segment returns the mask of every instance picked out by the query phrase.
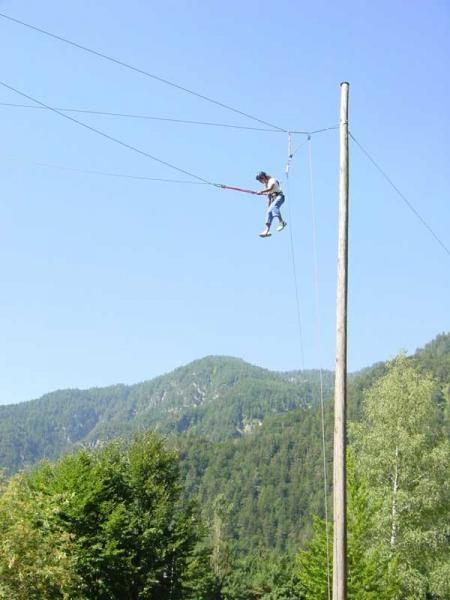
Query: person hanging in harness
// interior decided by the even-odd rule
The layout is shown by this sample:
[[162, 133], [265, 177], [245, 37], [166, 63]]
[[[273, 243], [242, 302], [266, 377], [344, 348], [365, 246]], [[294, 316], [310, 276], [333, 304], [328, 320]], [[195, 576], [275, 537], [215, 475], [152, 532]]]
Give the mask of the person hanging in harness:
[[268, 198], [266, 228], [259, 235], [264, 238], [271, 236], [270, 230], [274, 216], [280, 221], [276, 231], [281, 231], [285, 228], [287, 224], [283, 219], [280, 212], [280, 206], [285, 202], [285, 197], [277, 180], [263, 171], [260, 171], [256, 177], [259, 182], [265, 185], [265, 189], [256, 193], [259, 195], [267, 195]]

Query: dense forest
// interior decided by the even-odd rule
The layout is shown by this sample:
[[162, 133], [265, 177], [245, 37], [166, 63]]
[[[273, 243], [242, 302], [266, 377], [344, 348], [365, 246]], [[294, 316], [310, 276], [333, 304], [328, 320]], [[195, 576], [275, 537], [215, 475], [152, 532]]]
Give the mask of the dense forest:
[[[150, 428], [157, 429], [162, 435], [189, 432], [215, 441], [241, 437], [258, 428], [267, 416], [288, 412], [299, 407], [309, 407], [317, 403], [319, 398], [319, 371], [276, 373], [249, 364], [239, 359], [223, 357], [207, 357], [180, 368], [166, 375], [132, 386], [119, 385], [85, 390], [63, 390], [48, 394], [39, 399], [14, 405], [0, 406], [0, 465], [10, 474], [43, 458], [52, 459], [80, 445], [95, 446], [109, 439], [128, 436], [134, 432]], [[326, 371], [323, 378], [325, 394], [329, 398], [332, 386], [332, 374]]]
[[[325, 373], [325, 413], [327, 496], [325, 500], [318, 372], [272, 373], [232, 358], [209, 357], [139, 386], [117, 386], [100, 390], [58, 392], [29, 403], [2, 407], [0, 453], [6, 474], [0, 498], [0, 598], [181, 598], [237, 600], [328, 599], [331, 524], [324, 521], [326, 502], [330, 503], [330, 471], [332, 432], [332, 374]], [[450, 599], [450, 449], [449, 445], [450, 335], [441, 335], [410, 357], [401, 355], [389, 363], [381, 363], [349, 377], [349, 445], [348, 498], [349, 599]], [[43, 458], [52, 458], [33, 467], [29, 466]]]

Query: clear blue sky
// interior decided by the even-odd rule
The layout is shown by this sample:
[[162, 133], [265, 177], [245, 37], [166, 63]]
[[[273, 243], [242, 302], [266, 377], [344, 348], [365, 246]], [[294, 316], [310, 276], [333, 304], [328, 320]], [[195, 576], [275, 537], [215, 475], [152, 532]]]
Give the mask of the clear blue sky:
[[[0, 107], [1, 244], [1, 327], [0, 404], [25, 400], [58, 388], [138, 382], [208, 354], [234, 355], [271, 369], [301, 368], [288, 230], [265, 241], [257, 238], [264, 221], [264, 199], [199, 185], [178, 185], [90, 175], [36, 166], [34, 162], [152, 177], [179, 178], [179, 174], [82, 129], [50, 112]], [[39, 3], [1, 1], [0, 11], [109, 54], [288, 129], [313, 129], [337, 125], [340, 81], [351, 82], [351, 131], [384, 168], [448, 246], [450, 242], [450, 136], [449, 103], [450, 9], [447, 1], [314, 2], [274, 1], [229, 2], [182, 0], [159, 2], [100, 0], [96, 2], [43, 0]], [[355, 146], [351, 147], [351, 206], [349, 324], [349, 366], [353, 371], [406, 349], [410, 352], [450, 326], [450, 259]], [[14, 24], [0, 19], [1, 80], [53, 106], [257, 125], [237, 115]], [[209, 180], [255, 188], [254, 174], [261, 168], [282, 178], [287, 151], [287, 135], [84, 115], [77, 118]], [[337, 131], [314, 136], [312, 143], [320, 277], [323, 368], [334, 367], [338, 148]], [[315, 319], [312, 234], [306, 145], [296, 155], [291, 168], [289, 229], [293, 230], [301, 297], [306, 367], [319, 367]], [[25, 102], [13, 93], [0, 88], [0, 102]]]

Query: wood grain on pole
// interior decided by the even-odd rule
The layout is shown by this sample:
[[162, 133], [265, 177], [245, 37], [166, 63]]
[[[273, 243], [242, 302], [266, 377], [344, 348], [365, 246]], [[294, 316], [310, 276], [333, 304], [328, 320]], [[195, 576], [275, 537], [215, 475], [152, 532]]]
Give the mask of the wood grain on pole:
[[333, 590], [333, 600], [346, 600], [347, 595], [346, 582], [346, 447], [346, 386], [347, 364], [347, 296], [348, 280], [347, 276], [348, 254], [348, 196], [349, 182], [348, 139], [348, 107], [349, 85], [346, 81], [341, 86], [340, 125], [340, 157], [338, 255], [336, 334], [335, 407], [333, 484], [334, 498]]

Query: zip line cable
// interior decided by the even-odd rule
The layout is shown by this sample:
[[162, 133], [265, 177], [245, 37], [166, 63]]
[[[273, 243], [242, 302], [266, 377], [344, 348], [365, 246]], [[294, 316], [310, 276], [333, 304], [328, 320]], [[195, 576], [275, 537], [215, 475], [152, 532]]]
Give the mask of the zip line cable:
[[181, 180], [160, 178], [156, 178], [145, 176], [126, 174], [84, 169], [36, 161], [30, 161], [19, 159], [12, 157], [6, 157], [2, 156], [1, 160], [6, 160], [20, 163], [35, 166], [66, 171], [77, 173], [110, 177], [147, 181], [168, 183], [175, 184], [200, 185], [209, 185], [205, 182], [197, 181]]
[[[231, 124], [180, 119], [147, 115], [139, 114], [113, 112], [84, 109], [79, 109], [55, 107], [58, 110], [63, 112], [89, 114], [103, 116], [109, 116], [125, 118], [136, 119], [159, 121], [183, 124], [197, 125], [217, 127], [237, 129], [275, 133], [283, 133], [283, 132], [270, 128], [265, 128], [246, 126]], [[42, 109], [45, 107], [37, 106], [2, 102], [1, 102], [0, 101], [0, 106], [19, 108]]]
[[61, 116], [107, 139], [116, 143], [137, 153], [177, 171], [189, 176], [202, 182], [217, 187], [221, 187], [220, 185], [209, 181], [197, 175], [156, 157], [138, 148], [110, 135], [83, 122], [76, 119], [36, 99], [13, 87], [0, 80], [0, 85], [26, 98], [31, 101], [36, 103]]
[[371, 156], [354, 136], [351, 132], [348, 133], [351, 138], [365, 155], [401, 198], [410, 210], [419, 220], [422, 224], [429, 232], [446, 253], [450, 256], [450, 250], [438, 236], [429, 224], [425, 220], [417, 210], [400, 190], [394, 183], [392, 180], [377, 162]]
[[11, 86], [0, 80], [0, 85], [36, 103], [42, 107], [47, 109], [105, 138], [159, 163], [191, 177], [205, 184], [218, 188], [231, 190], [251, 194], [258, 194], [255, 191], [238, 187], [215, 183], [161, 159], [106, 133], [62, 112]]
[[328, 489], [327, 462], [325, 424], [323, 389], [323, 358], [320, 307], [320, 296], [319, 275], [317, 241], [317, 231], [313, 169], [312, 152], [312, 142], [310, 137], [308, 141], [309, 173], [313, 242], [314, 278], [317, 344], [319, 353], [320, 395], [321, 417], [322, 450], [323, 460], [324, 501], [324, 507], [326, 527], [326, 546], [327, 568], [327, 582], [328, 600], [331, 600], [330, 563], [330, 559], [328, 521], [328, 512], [327, 497]]
[[[324, 132], [339, 129], [339, 126], [331, 126], [329, 127], [311, 131], [307, 131], [303, 132], [299, 131], [291, 131], [291, 133], [295, 133], [298, 134], [302, 133], [308, 135], [313, 135]], [[297, 147], [297, 149], [294, 153], [299, 149]]]
[[[168, 122], [178, 124], [183, 124], [207, 126], [222, 128], [229, 128], [239, 130], [244, 130], [274, 133], [285, 133], [284, 131], [271, 128], [256, 127], [206, 121], [199, 121], [139, 114], [114, 112], [85, 109], [79, 109], [55, 107], [55, 109], [61, 112], [88, 114], [103, 116], [108, 116], [135, 119]], [[43, 109], [46, 107], [25, 104], [21, 104], [6, 102], [0, 102], [0, 106], [14, 108]], [[312, 135], [336, 129], [338, 127], [329, 127], [312, 131], [293, 130], [289, 132], [292, 134], [299, 135]]]
[[201, 94], [161, 77], [127, 63], [98, 51], [85, 46], [53, 33], [0, 12], [0, 17], [65, 43], [89, 53], [114, 63], [118, 65], [160, 82], [185, 92], [226, 109], [279, 131], [286, 131], [286, 130], [269, 122], [265, 121], [226, 104]]

